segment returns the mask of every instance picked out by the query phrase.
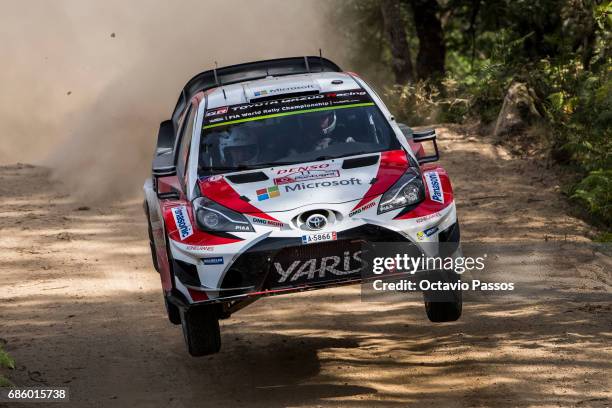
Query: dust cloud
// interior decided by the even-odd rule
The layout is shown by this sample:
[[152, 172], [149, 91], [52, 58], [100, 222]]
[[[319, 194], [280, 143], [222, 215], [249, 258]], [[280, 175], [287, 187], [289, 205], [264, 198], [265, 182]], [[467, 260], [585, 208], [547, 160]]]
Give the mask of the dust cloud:
[[322, 0], [283, 0], [185, 1], [115, 0], [93, 1], [69, 0], [14, 2], [0, 0], [0, 58], [3, 62], [0, 71], [0, 163], [30, 162], [50, 166], [53, 174], [81, 197], [96, 200], [137, 195], [149, 170], [159, 122], [169, 117], [183, 84], [196, 73], [213, 67], [216, 60], [222, 66], [252, 60], [317, 53], [322, 47], [325, 55], [334, 58], [335, 50], [330, 40], [331, 32], [326, 17], [330, 3]]

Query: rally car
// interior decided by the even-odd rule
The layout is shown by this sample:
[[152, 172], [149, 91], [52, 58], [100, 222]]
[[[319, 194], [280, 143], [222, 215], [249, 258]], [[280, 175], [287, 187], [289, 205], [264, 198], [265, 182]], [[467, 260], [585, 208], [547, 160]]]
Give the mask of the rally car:
[[[397, 122], [371, 87], [355, 73], [345, 72], [329, 59], [308, 56], [254, 62], [205, 71], [191, 79], [183, 89], [171, 118], [161, 123], [150, 177], [144, 184], [146, 212], [153, 264], [160, 275], [168, 318], [173, 324], [181, 324], [189, 354], [199, 356], [220, 351], [219, 321], [261, 297], [364, 281], [363, 243], [394, 242], [419, 252], [425, 243], [459, 242], [459, 231], [451, 182], [444, 168], [430, 163], [439, 159], [434, 130], [416, 132]], [[462, 302], [459, 294], [447, 302], [425, 301], [427, 316], [433, 321], [451, 321], [460, 318]], [[428, 155], [422, 146], [432, 141], [433, 149]]]

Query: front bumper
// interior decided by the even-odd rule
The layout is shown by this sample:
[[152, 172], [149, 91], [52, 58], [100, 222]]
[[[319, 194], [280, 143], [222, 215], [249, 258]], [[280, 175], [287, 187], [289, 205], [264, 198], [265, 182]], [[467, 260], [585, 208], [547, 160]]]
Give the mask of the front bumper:
[[[219, 288], [208, 288], [200, 282], [196, 267], [185, 262], [174, 261], [173, 270], [178, 281], [188, 289], [193, 300], [189, 301], [179, 294], [182, 303], [199, 303], [232, 302], [252, 298], [317, 289], [361, 282], [369, 277], [362, 272], [367, 269], [362, 254], [365, 248], [369, 250], [375, 249], [377, 243], [398, 243], [404, 245], [403, 251], [410, 256], [418, 257], [423, 253], [421, 247], [400, 233], [375, 225], [367, 224], [358, 227], [339, 232], [335, 241], [304, 245], [299, 237], [291, 238], [280, 238], [268, 237], [258, 242], [236, 257], [221, 277]], [[459, 243], [459, 227], [455, 224], [439, 235]]]

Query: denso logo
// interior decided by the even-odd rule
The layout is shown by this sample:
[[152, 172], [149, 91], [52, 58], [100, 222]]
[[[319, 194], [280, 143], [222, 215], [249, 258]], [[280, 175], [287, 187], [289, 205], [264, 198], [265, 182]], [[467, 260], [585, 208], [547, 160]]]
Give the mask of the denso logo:
[[193, 229], [185, 206], [179, 206], [171, 209], [181, 240], [193, 235]]
[[300, 172], [290, 173], [274, 179], [274, 183], [277, 185], [287, 184], [311, 180], [317, 179], [339, 177], [340, 175], [339, 170], [309, 170]]
[[444, 198], [442, 186], [440, 178], [438, 172], [426, 172], [425, 176], [429, 191], [431, 200], [440, 203], [444, 203]]
[[303, 172], [311, 170], [324, 169], [329, 167], [331, 165], [328, 163], [321, 163], [323, 164], [304, 166], [287, 169], [282, 169], [277, 171], [277, 174], [284, 174], [298, 172]]

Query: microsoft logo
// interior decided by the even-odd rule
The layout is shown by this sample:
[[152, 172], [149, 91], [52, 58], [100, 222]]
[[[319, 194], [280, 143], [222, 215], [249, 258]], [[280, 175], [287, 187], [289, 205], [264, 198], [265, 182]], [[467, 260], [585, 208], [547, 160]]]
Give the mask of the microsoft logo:
[[278, 186], [274, 186], [272, 187], [265, 188], [257, 190], [256, 191], [258, 201], [261, 201], [280, 196], [280, 192]]

